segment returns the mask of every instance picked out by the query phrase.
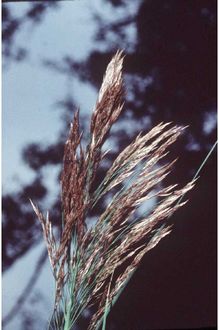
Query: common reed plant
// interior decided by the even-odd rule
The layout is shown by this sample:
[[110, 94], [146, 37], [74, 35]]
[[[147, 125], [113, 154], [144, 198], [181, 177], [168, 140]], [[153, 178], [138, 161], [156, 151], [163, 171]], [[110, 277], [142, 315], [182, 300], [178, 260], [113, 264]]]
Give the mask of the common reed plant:
[[[85, 150], [82, 145], [82, 136], [79, 123], [79, 111], [75, 112], [74, 117], [64, 151], [63, 167], [61, 179], [62, 193], [62, 231], [59, 238], [55, 237], [48, 212], [44, 217], [42, 212], [31, 202], [35, 212], [41, 222], [56, 286], [54, 309], [48, 329], [71, 330], [86, 309], [93, 306], [96, 311], [93, 315], [88, 326], [88, 330], [98, 329], [101, 325], [105, 328], [106, 317], [110, 308], [115, 302], [144, 255], [158, 244], [160, 240], [171, 232], [171, 226], [166, 224], [165, 219], [169, 218], [176, 210], [187, 202], [178, 202], [183, 195], [193, 188], [194, 180], [181, 189], [174, 185], [164, 187], [162, 183], [173, 167], [176, 160], [161, 166], [159, 161], [167, 155], [169, 146], [173, 144], [185, 128], [168, 123], [160, 123], [146, 134], [139, 134], [132, 143], [125, 148], [112, 163], [100, 185], [95, 189], [95, 180], [100, 163], [106, 154], [101, 151], [112, 126], [118, 118], [123, 108], [123, 90], [122, 69], [124, 56], [119, 50], [112, 59], [107, 68], [91, 118], [90, 129], [90, 141]], [[108, 205], [93, 226], [87, 228], [87, 217], [90, 210], [109, 193], [114, 194]], [[141, 204], [155, 197], [158, 201], [151, 210], [144, 214], [139, 215], [138, 209]]]

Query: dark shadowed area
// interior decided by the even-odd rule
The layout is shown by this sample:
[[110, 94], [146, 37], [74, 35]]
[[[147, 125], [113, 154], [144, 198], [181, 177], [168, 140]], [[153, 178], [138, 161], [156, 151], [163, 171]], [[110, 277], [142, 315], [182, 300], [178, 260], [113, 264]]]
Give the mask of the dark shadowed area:
[[[40, 64], [44, 69], [60, 76], [77, 78], [79, 83], [88, 83], [98, 90], [107, 64], [117, 49], [123, 49], [125, 53], [125, 110], [111, 136], [112, 149], [107, 158], [106, 164], [114, 159], [117, 151], [123, 149], [140, 130], [145, 132], [160, 122], [171, 122], [181, 125], [189, 125], [184, 135], [172, 148], [167, 160], [179, 157], [173, 172], [165, 182], [184, 184], [192, 178], [216, 140], [216, 77], [216, 38], [217, 9], [215, 0], [156, 0], [138, 1], [130, 6], [129, 0], [115, 0], [105, 1], [97, 0], [89, 9], [96, 27], [92, 45], [85, 57], [78, 58], [65, 49], [60, 57], [45, 55]], [[154, 249], [145, 256], [141, 265], [111, 312], [107, 321], [107, 329], [145, 330], [150, 329], [169, 329], [216, 328], [216, 279], [217, 239], [216, 234], [217, 158], [215, 149], [202, 171], [195, 188], [189, 195], [189, 203], [168, 221], [175, 224], [173, 232]], [[64, 143], [68, 129], [69, 121], [77, 105], [72, 94], [56, 103], [62, 119], [62, 129], [54, 142], [50, 144], [27, 143], [22, 153], [22, 158], [28, 168], [34, 172], [32, 181], [18, 188], [16, 192], [4, 193], [3, 198], [3, 271], [8, 271], [21, 257], [26, 255], [31, 247], [40, 243], [42, 239], [41, 230], [29, 203], [29, 197], [46, 210], [49, 193], [43, 174], [46, 168], [58, 167], [56, 199], [50, 203], [50, 216], [57, 228], [61, 225], [61, 204], [58, 191], [60, 168]], [[36, 29], [43, 24], [50, 12], [59, 11], [64, 1], [31, 2], [20, 18], [13, 16], [12, 4], [2, 4], [2, 32], [4, 65], [3, 76], [7, 66], [31, 60], [28, 47], [15, 41], [25, 25], [30, 23]], [[101, 12], [101, 5], [109, 6], [108, 13], [120, 13], [113, 19]], [[93, 219], [100, 214], [104, 207], [97, 206], [89, 216]], [[88, 116], [83, 113], [81, 125], [86, 131], [88, 125]], [[78, 329], [86, 329], [87, 320], [85, 316], [79, 323]], [[16, 312], [16, 308], [5, 320], [5, 330]], [[22, 330], [32, 329], [31, 320], [27, 318]], [[99, 172], [98, 178], [100, 181], [106, 170], [103, 166]], [[74, 12], [74, 0], [71, 7]], [[87, 138], [85, 132], [84, 137], [85, 143]]]

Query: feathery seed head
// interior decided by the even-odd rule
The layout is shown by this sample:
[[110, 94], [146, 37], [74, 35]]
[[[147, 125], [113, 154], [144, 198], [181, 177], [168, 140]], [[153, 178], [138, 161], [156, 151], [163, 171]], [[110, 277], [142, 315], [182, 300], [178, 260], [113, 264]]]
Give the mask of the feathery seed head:
[[[177, 139], [186, 127], [175, 126], [170, 123], [161, 123], [154, 127], [146, 134], [138, 134], [135, 140], [122, 151], [114, 161], [100, 185], [93, 191], [93, 185], [100, 163], [104, 156], [101, 149], [114, 122], [118, 119], [123, 107], [122, 99], [123, 91], [122, 70], [124, 55], [119, 50], [112, 59], [107, 68], [91, 118], [90, 133], [90, 141], [85, 152], [81, 144], [82, 135], [79, 122], [79, 111], [75, 112], [68, 138], [65, 145], [61, 181], [62, 190], [63, 228], [59, 242], [54, 236], [48, 213], [45, 218], [37, 207], [31, 202], [33, 208], [41, 223], [56, 284], [56, 293], [54, 319], [58, 318], [57, 314], [60, 308], [64, 316], [63, 323], [68, 322], [70, 329], [76, 321], [83, 309], [93, 305], [97, 306], [97, 311], [93, 316], [88, 329], [92, 330], [97, 328], [103, 316], [106, 303], [110, 306], [118, 296], [120, 291], [125, 285], [130, 275], [138, 266], [144, 254], [157, 245], [161, 239], [170, 233], [172, 227], [165, 225], [165, 220], [187, 202], [181, 202], [182, 196], [193, 188], [195, 181], [189, 183], [181, 189], [176, 189], [177, 185], [163, 186], [163, 181], [170, 172], [176, 160], [160, 167], [159, 161], [167, 155], [168, 149]], [[86, 215], [111, 189], [123, 185], [122, 189], [118, 191], [97, 221], [93, 228], [87, 229], [86, 224]], [[155, 197], [160, 201], [147, 215], [138, 216], [138, 208], [143, 202]], [[60, 303], [62, 296], [67, 302], [63, 309]]]

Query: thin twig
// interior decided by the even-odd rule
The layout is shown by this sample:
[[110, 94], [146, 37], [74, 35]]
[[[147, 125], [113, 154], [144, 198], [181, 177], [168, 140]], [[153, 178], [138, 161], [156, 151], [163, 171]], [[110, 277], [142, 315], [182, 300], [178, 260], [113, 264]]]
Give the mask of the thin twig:
[[[205, 158], [202, 162], [198, 169], [194, 175], [192, 179], [192, 181], [196, 180], [198, 177], [198, 176], [202, 169], [204, 167], [208, 160], [218, 143], [218, 141], [216, 141], [208, 153]], [[184, 197], [184, 193], [178, 201], [177, 204], [179, 204], [182, 200]]]

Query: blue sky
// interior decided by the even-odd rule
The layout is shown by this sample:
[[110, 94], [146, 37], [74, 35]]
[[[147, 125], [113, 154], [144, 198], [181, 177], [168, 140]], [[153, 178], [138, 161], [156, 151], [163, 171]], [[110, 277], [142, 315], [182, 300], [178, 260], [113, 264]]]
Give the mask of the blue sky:
[[[15, 177], [23, 177], [22, 180], [30, 180], [31, 173], [21, 163], [21, 150], [26, 143], [37, 142], [47, 143], [55, 141], [58, 133], [62, 126], [60, 118], [60, 112], [55, 105], [57, 101], [64, 99], [67, 93], [77, 95], [78, 101], [82, 110], [89, 111], [90, 104], [94, 104], [95, 100], [95, 94], [93, 89], [80, 86], [72, 76], [71, 82], [65, 77], [45, 68], [41, 63], [44, 58], [51, 58], [58, 59], [67, 53], [72, 54], [76, 58], [84, 58], [92, 45], [92, 35], [94, 31], [94, 26], [86, 2], [75, 1], [73, 5], [71, 2], [62, 3], [60, 10], [50, 11], [43, 23], [35, 28], [27, 24], [17, 38], [16, 42], [20, 45], [28, 46], [30, 53], [28, 60], [23, 62], [13, 63], [3, 71], [3, 112], [2, 116], [3, 124], [3, 187], [4, 191], [10, 191], [16, 187], [16, 182]], [[19, 5], [13, 4], [13, 11], [16, 11]], [[86, 98], [82, 96], [86, 92]], [[23, 4], [24, 10], [27, 5]], [[22, 11], [19, 6], [19, 13]]]

